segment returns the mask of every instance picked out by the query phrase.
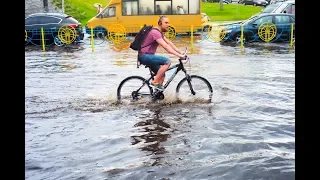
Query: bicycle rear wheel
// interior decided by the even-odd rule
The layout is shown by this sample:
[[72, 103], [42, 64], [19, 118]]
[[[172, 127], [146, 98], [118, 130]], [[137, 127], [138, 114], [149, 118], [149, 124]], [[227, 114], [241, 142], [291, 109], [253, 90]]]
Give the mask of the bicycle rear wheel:
[[118, 102], [127, 102], [125, 103], [135, 102], [143, 100], [150, 100], [153, 91], [151, 87], [147, 84], [145, 79], [143, 77], [137, 76], [131, 76], [126, 78], [119, 84], [119, 85], [117, 89], [117, 96]]
[[176, 89], [176, 93], [178, 100], [190, 102], [211, 102], [212, 98], [213, 90], [211, 85], [208, 80], [200, 76], [194, 75], [190, 75], [192, 76], [186, 77], [179, 82]]

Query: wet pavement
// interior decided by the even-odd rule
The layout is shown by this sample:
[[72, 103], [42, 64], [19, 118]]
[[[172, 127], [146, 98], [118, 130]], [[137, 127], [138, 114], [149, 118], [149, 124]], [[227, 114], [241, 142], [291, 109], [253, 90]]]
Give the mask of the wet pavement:
[[[161, 180], [204, 179], [225, 180], [259, 179], [290, 180], [295, 179], [295, 51], [286, 44], [253, 43], [242, 48], [234, 44], [222, 45], [208, 41], [202, 41], [192, 46], [182, 40], [176, 43], [181, 50], [188, 45], [191, 61], [186, 66], [189, 73], [203, 76], [209, 80], [213, 88], [213, 103], [178, 102], [173, 98], [177, 82], [184, 77], [180, 73], [165, 92], [165, 100], [156, 103], [124, 104], [116, 104], [116, 89], [122, 79], [132, 75], [147, 76], [149, 70], [143, 67], [136, 68], [136, 52], [128, 49], [128, 45], [115, 46], [105, 42], [95, 46], [93, 53], [91, 46], [86, 43], [68, 47], [47, 47], [45, 52], [38, 46], [26, 46], [25, 61], [25, 179], [35, 180], [46, 179], [89, 179], [136, 180], [149, 179]], [[174, 64], [177, 59], [160, 48], [159, 53], [172, 58]]]

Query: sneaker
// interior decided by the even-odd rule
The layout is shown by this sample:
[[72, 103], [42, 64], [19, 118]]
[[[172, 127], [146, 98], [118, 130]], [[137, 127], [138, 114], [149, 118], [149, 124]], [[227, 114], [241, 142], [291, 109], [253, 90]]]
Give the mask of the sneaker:
[[163, 91], [164, 89], [164, 87], [160, 84], [154, 84], [152, 81], [151, 83], [151, 87], [152, 87], [160, 91]]

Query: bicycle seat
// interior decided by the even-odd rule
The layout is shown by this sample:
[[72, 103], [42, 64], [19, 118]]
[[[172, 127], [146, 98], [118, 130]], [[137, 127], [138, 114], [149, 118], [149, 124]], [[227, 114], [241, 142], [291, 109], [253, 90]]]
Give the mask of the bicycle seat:
[[139, 55], [138, 57], [137, 62], [137, 67], [141, 66], [139, 65], [143, 65], [146, 67], [144, 68], [149, 68], [150, 74], [153, 76], [157, 75], [156, 74], [153, 70], [151, 66], [152, 65], [145, 64], [141, 64], [139, 59]]

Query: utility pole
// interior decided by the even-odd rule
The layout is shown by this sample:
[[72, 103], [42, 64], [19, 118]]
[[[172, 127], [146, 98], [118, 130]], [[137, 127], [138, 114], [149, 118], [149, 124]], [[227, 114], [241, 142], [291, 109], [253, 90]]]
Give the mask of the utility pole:
[[43, 0], [44, 7], [44, 11], [47, 12], [49, 11], [48, 6], [48, 0]]
[[237, 3], [236, 7], [237, 5], [236, 12], [236, 18], [238, 21], [238, 4], [240, 3]]
[[64, 6], [64, 0], [62, 0], [62, 13], [64, 14], [65, 13]]

